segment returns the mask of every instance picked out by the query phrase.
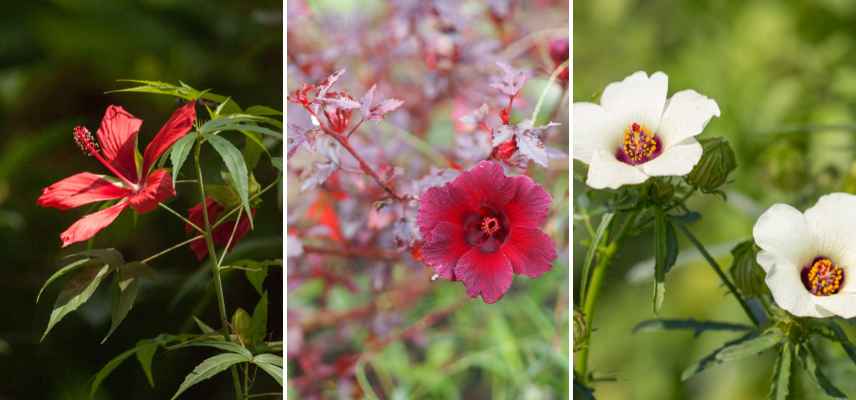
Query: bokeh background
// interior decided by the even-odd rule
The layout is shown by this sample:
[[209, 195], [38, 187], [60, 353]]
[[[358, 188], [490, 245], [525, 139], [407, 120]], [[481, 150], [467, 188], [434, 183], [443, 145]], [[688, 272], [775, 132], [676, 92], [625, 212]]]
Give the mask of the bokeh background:
[[[139, 140], [144, 146], [178, 105], [174, 98], [152, 95], [103, 93], [124, 86], [115, 80], [129, 78], [178, 82], [228, 95], [244, 107], [256, 104], [282, 109], [282, 3], [277, 1], [28, 1], [5, 5], [0, 20], [0, 213], [0, 346], [0, 399], [87, 399], [90, 379], [108, 360], [141, 340], [163, 332], [193, 332], [191, 313], [215, 326], [219, 318], [206, 284], [209, 274], [201, 271], [190, 251], [184, 248], [152, 262], [159, 275], [143, 286], [134, 309], [106, 344], [98, 344], [109, 328], [110, 304], [105, 284], [87, 304], [61, 322], [42, 343], [38, 342], [60, 286], [50, 288], [38, 306], [34, 299], [41, 284], [58, 268], [56, 262], [64, 254], [81, 249], [82, 244], [61, 251], [58, 234], [86, 212], [85, 208], [66, 212], [36, 207], [35, 201], [44, 186], [79, 171], [104, 171], [97, 161], [82, 154], [72, 141], [72, 127], [83, 123], [95, 131], [108, 104], [120, 104], [144, 121]], [[154, 361], [155, 388], [150, 388], [135, 359], [119, 367], [105, 383], [97, 399], [138, 399], [169, 398], [190, 370], [210, 353], [191, 350], [159, 352]], [[140, 260], [186, 238], [182, 225], [167, 213], [157, 211], [134, 218], [128, 211], [95, 238], [95, 247], [116, 247], [129, 260]], [[275, 189], [267, 193], [256, 217], [257, 227], [235, 248], [235, 257], [279, 258], [281, 254], [282, 216]], [[258, 297], [242, 275], [225, 277], [227, 306], [251, 309]], [[268, 279], [272, 334], [281, 339], [282, 278], [275, 268]], [[217, 399], [232, 395], [225, 374], [192, 389], [182, 398]], [[178, 188], [180, 195], [169, 204], [183, 212], [198, 200], [195, 190]], [[264, 184], [276, 179], [276, 170], [259, 169], [256, 177]], [[213, 179], [219, 161], [211, 154], [204, 161]], [[258, 381], [272, 391], [280, 390], [275, 383]]]
[[[320, 187], [300, 190], [305, 170], [311, 171], [312, 154], [304, 148], [289, 159], [288, 214], [289, 249], [288, 276], [288, 399], [565, 399], [569, 396], [568, 226], [569, 222], [567, 157], [551, 160], [548, 169], [531, 163], [527, 173], [554, 197], [544, 231], [556, 242], [558, 256], [551, 270], [535, 280], [516, 275], [510, 290], [495, 305], [468, 298], [462, 283], [430, 279], [432, 270], [395, 245], [398, 205], [377, 206], [376, 185], [355, 172], [340, 171]], [[456, 140], [490, 133], [461, 129], [460, 118], [487, 103], [498, 121], [497, 100], [508, 102], [488, 85], [499, 72], [494, 63], [497, 58], [532, 73], [514, 105], [513, 123], [528, 118], [542, 90], [549, 88], [538, 123], [550, 117], [563, 125], [550, 133], [547, 145], [566, 155], [568, 143], [567, 100], [558, 82], [545, 86], [555, 65], [547, 53], [550, 40], [567, 37], [567, 0], [430, 1], [414, 0], [288, 1], [287, 87], [290, 93], [307, 83], [315, 83], [341, 68], [348, 69], [331, 90], [348, 92], [358, 99], [376, 82], [378, 96], [404, 99], [404, 105], [381, 122], [365, 123], [350, 140], [373, 165], [390, 165], [402, 170], [395, 181], [403, 191], [431, 180], [429, 170], [449, 167], [449, 159], [465, 170], [476, 163], [460, 155], [463, 146]], [[307, 114], [300, 106], [288, 103], [288, 124], [311, 128]], [[347, 249], [371, 247], [372, 254], [350, 254]], [[352, 157], [342, 152], [343, 164]]]
[[[638, 70], [666, 72], [669, 77], [669, 94], [689, 87], [718, 101], [722, 116], [710, 122], [703, 135], [728, 137], [737, 154], [739, 166], [727, 188], [727, 203], [715, 196], [697, 196], [689, 205], [704, 217], [691, 228], [723, 265], [730, 265], [730, 250], [736, 243], [750, 238], [755, 218], [774, 202], [785, 202], [805, 210], [824, 192], [856, 190], [854, 151], [856, 128], [856, 67], [853, 62], [856, 51], [856, 3], [848, 1], [663, 1], [605, 0], [575, 3], [574, 8], [574, 101], [597, 101], [604, 86]], [[770, 354], [713, 368], [681, 384], [680, 371], [734, 335], [705, 333], [695, 340], [689, 332], [630, 333], [634, 325], [653, 316], [651, 304], [653, 237], [644, 235], [628, 240], [610, 267], [597, 309], [591, 346], [591, 368], [605, 380], [595, 385], [597, 399], [756, 399], [766, 397], [774, 359]], [[681, 236], [681, 258], [666, 280], [668, 290], [661, 316], [748, 322], [734, 299], [721, 286], [715, 274]], [[826, 346], [824, 367], [833, 382], [851, 396], [856, 396], [855, 368], [836, 347]], [[823, 398], [804, 375], [796, 378], [796, 398]], [[584, 229], [575, 228], [574, 265], [578, 271], [586, 251], [578, 239], [586, 236]], [[575, 180], [575, 192], [582, 193], [583, 186]]]

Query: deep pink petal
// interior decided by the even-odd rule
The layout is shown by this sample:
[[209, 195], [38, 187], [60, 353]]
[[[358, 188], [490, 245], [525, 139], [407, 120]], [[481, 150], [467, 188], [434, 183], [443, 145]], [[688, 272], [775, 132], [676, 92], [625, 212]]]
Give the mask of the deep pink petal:
[[468, 205], [476, 210], [484, 205], [498, 210], [511, 200], [515, 193], [514, 188], [514, 181], [510, 178], [505, 176], [502, 168], [499, 163], [491, 161], [481, 161], [473, 168], [459, 175], [450, 185], [459, 190]]
[[143, 156], [144, 161], [143, 170], [145, 174], [149, 169], [166, 150], [190, 131], [193, 127], [196, 117], [195, 102], [189, 102], [175, 111], [168, 121], [164, 125], [147, 146]]
[[158, 203], [168, 199], [174, 197], [176, 193], [174, 187], [169, 171], [165, 169], [159, 169], [149, 174], [139, 191], [129, 197], [130, 206], [136, 211], [140, 213], [144, 213], [156, 208]]
[[124, 188], [100, 175], [85, 172], [76, 174], [61, 180], [43, 189], [42, 195], [37, 200], [38, 205], [44, 207], [50, 207], [64, 210], [77, 207], [94, 202], [117, 199], [127, 196], [131, 193], [129, 189]]
[[510, 287], [513, 280], [512, 267], [509, 261], [502, 251], [498, 251], [490, 253], [483, 253], [477, 248], [472, 248], [459, 259], [454, 269], [456, 278], [464, 283], [469, 297], [477, 297], [480, 293], [484, 301], [489, 304], [494, 303], [500, 299]]
[[119, 106], [111, 105], [106, 110], [100, 126], [97, 132], [98, 140], [104, 156], [108, 162], [131, 182], [137, 182], [137, 171], [135, 157], [137, 134], [143, 122]]
[[472, 211], [468, 205], [462, 199], [457, 189], [447, 183], [446, 185], [429, 188], [420, 197], [420, 203], [417, 221], [423, 239], [427, 239], [430, 234], [439, 223], [446, 222], [456, 225], [462, 225], [466, 213]]
[[557, 257], [555, 246], [550, 237], [537, 229], [516, 227], [512, 228], [506, 241], [500, 249], [506, 256], [512, 265], [514, 273], [528, 276], [534, 278], [551, 269], [553, 260]]
[[127, 201], [123, 200], [112, 206], [94, 213], [86, 215], [73, 224], [60, 235], [62, 242], [62, 248], [71, 244], [90, 239], [97, 233], [112, 223], [128, 205]]
[[545, 220], [548, 214], [551, 201], [551, 196], [539, 185], [527, 176], [516, 176], [510, 179], [514, 182], [515, 190], [512, 191], [516, 194], [505, 206], [503, 211], [509, 221], [510, 226], [516, 226], [536, 228], [541, 226]]
[[[204, 217], [202, 207], [202, 203], [199, 203], [188, 210], [188, 220], [198, 227], [204, 227]], [[191, 242], [190, 247], [197, 259], [201, 262], [208, 254], [207, 243], [201, 238]], [[206, 204], [209, 220], [216, 221], [223, 210], [222, 206], [209, 197], [206, 197]], [[190, 224], [185, 224], [185, 233], [196, 235], [196, 231]]]
[[462, 227], [448, 222], [439, 222], [429, 235], [424, 236], [425, 243], [421, 249], [421, 256], [423, 261], [434, 269], [435, 273], [444, 279], [455, 280], [455, 266], [462, 255], [469, 251], [471, 247], [465, 240], [464, 232]]

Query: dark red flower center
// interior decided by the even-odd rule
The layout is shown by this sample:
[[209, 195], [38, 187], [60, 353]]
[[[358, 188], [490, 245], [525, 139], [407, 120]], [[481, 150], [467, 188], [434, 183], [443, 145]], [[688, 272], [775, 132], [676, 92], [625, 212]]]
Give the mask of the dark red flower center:
[[635, 122], [625, 129], [622, 146], [616, 152], [616, 157], [618, 160], [631, 165], [639, 165], [654, 159], [662, 153], [662, 140], [647, 128]]
[[504, 242], [508, 232], [507, 228], [508, 224], [508, 220], [502, 213], [487, 207], [483, 207], [479, 212], [470, 214], [465, 218], [464, 225], [467, 241], [471, 246], [478, 247], [482, 252], [489, 253], [497, 251]]
[[99, 145], [90, 131], [86, 128], [82, 126], [76, 126], [73, 131], [74, 140], [78, 147], [88, 156], [92, 156], [97, 153], [100, 149]]
[[835, 294], [839, 292], [843, 285], [845, 276], [844, 269], [836, 265], [828, 257], [818, 256], [813, 261], [802, 268], [801, 273], [801, 279], [804, 286], [810, 293], [816, 296], [827, 296]]

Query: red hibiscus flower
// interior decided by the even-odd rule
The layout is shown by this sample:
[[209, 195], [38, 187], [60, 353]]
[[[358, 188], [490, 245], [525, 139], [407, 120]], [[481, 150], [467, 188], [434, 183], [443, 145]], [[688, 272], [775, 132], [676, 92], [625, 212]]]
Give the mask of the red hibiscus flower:
[[[240, 221], [233, 220], [224, 222], [215, 228], [212, 233], [212, 238], [215, 246], [223, 247], [229, 244], [229, 248], [233, 246], [247, 234], [250, 229], [250, 221], [246, 214], [242, 214]], [[206, 199], [206, 204], [209, 221], [212, 225], [219, 219], [225, 208], [210, 197]], [[201, 202], [188, 210], [188, 220], [199, 227], [204, 227], [205, 223]], [[208, 249], [204, 239], [199, 239], [191, 242], [190, 247], [199, 261], [203, 260], [208, 254]], [[185, 231], [189, 234], [196, 231], [191, 225], [185, 224]], [[229, 240], [232, 235], [234, 229], [234, 236], [230, 244]], [[250, 210], [255, 214], [255, 209]]]
[[547, 216], [551, 198], [545, 190], [526, 176], [506, 177], [498, 162], [482, 161], [472, 169], [463, 173], [450, 183], [428, 189], [421, 197], [417, 222], [424, 241], [421, 253], [423, 261], [434, 269], [437, 275], [445, 279], [462, 281], [470, 297], [481, 295], [485, 303], [496, 303], [511, 286], [513, 273], [536, 277], [549, 270], [557, 255], [553, 241], [539, 229]]
[[60, 235], [63, 247], [78, 242], [87, 240], [114, 221], [123, 210], [129, 206], [139, 213], [151, 211], [158, 203], [175, 196], [172, 179], [167, 169], [151, 170], [156, 161], [170, 146], [190, 131], [196, 118], [195, 103], [191, 102], [178, 109], [164, 125], [145, 149], [140, 165], [137, 161], [137, 135], [143, 121], [136, 118], [121, 107], [113, 105], [108, 107], [96, 135], [92, 135], [87, 128], [80, 126], [74, 128], [74, 140], [86, 154], [95, 157], [113, 176], [83, 172], [61, 180], [45, 188], [37, 201], [40, 206], [66, 210], [95, 202], [109, 200], [120, 200], [113, 205], [79, 219]]

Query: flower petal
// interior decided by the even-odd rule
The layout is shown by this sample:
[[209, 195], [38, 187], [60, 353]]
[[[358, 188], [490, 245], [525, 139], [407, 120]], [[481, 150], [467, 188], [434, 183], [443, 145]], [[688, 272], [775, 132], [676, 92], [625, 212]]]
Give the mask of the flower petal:
[[50, 207], [64, 210], [74, 208], [94, 202], [117, 199], [130, 195], [131, 191], [107, 179], [102, 175], [85, 172], [76, 174], [61, 180], [43, 189], [42, 194], [36, 202], [40, 207]]
[[465, 240], [463, 228], [447, 222], [439, 222], [429, 235], [425, 236], [426, 241], [421, 250], [422, 259], [425, 263], [433, 268], [436, 274], [445, 279], [452, 280], [456, 280], [455, 272], [454, 268], [463, 254], [472, 249]]
[[490, 206], [496, 209], [501, 209], [515, 194], [513, 187], [514, 183], [510, 178], [505, 176], [502, 168], [499, 163], [491, 161], [481, 161], [474, 167], [468, 171], [459, 175], [451, 184], [463, 197], [465, 202], [472, 207], [478, 208], [484, 205]]
[[140, 213], [144, 213], [150, 211], [156, 207], [158, 203], [170, 198], [176, 194], [171, 177], [168, 170], [164, 169], [159, 169], [149, 174], [141, 189], [136, 193], [129, 197], [130, 206], [136, 211]]
[[816, 297], [806, 290], [801, 281], [800, 274], [800, 266], [766, 251], [761, 251], [757, 257], [757, 261], [767, 273], [765, 279], [766, 284], [770, 289], [776, 304], [796, 316], [815, 317], [825, 317], [831, 314], [827, 311], [817, 307], [815, 301]]
[[[767, 251], [775, 258], [786, 261], [795, 266], [794, 276], [799, 277], [799, 268], [819, 254], [814, 254], [814, 245], [805, 216], [796, 209], [789, 205], [779, 203], [772, 206], [761, 215], [753, 227], [753, 236], [757, 245], [763, 250]], [[771, 272], [765, 268], [768, 274]]]
[[837, 294], [829, 296], [821, 296], [815, 298], [815, 303], [819, 309], [838, 316], [847, 319], [856, 317], [856, 307], [853, 306], [856, 304], [856, 293], [846, 293], [842, 292]]
[[[814, 243], [817, 254], [811, 256], [816, 256], [820, 255], [830, 257], [834, 263], [850, 269], [856, 266], [856, 251], [853, 251], [853, 239], [856, 235], [856, 196], [844, 193], [832, 193], [820, 197], [815, 205], [805, 211], [805, 219], [814, 239]], [[854, 290], [855, 284], [851, 284], [852, 279], [846, 279], [842, 290], [847, 291]]]
[[60, 235], [62, 242], [62, 248], [71, 244], [90, 239], [101, 230], [111, 224], [128, 205], [127, 201], [123, 200], [112, 206], [104, 209], [87, 215], [83, 217], [73, 224]]
[[662, 154], [650, 161], [645, 163], [640, 166], [646, 175], [653, 176], [681, 176], [689, 174], [701, 158], [703, 151], [702, 147], [695, 139], [691, 138], [684, 142], [667, 147]]
[[553, 260], [557, 257], [555, 246], [550, 237], [537, 229], [515, 227], [511, 229], [508, 237], [500, 250], [505, 254], [512, 266], [514, 273], [525, 275], [534, 278], [551, 269]]
[[667, 148], [686, 139], [700, 134], [712, 117], [720, 115], [719, 107], [715, 101], [692, 90], [684, 90], [674, 94], [669, 100], [663, 113], [662, 120], [657, 131]]
[[149, 169], [165, 151], [177, 141], [191, 130], [196, 119], [195, 102], [188, 102], [173, 113], [173, 114], [147, 146], [143, 155], [144, 163], [142, 171], [146, 173]]
[[624, 185], [631, 185], [645, 182], [649, 177], [638, 168], [624, 163], [616, 159], [614, 155], [604, 150], [601, 150], [594, 153], [588, 172], [586, 184], [592, 188], [597, 189], [601, 189], [605, 188], [616, 189]]
[[438, 224], [442, 222], [447, 222], [459, 226], [463, 224], [465, 213], [473, 211], [462, 198], [462, 196], [456, 188], [449, 184], [443, 184], [445, 185], [432, 187], [425, 191], [420, 197], [420, 204], [417, 219], [417, 224], [423, 239], [427, 239]]
[[649, 77], [645, 71], [639, 71], [618, 82], [613, 82], [605, 88], [601, 97], [601, 105], [608, 114], [613, 114], [628, 125], [634, 122], [640, 123], [655, 132], [659, 129], [660, 121], [666, 101], [668, 82], [667, 76], [661, 72], [656, 72]]
[[515, 185], [514, 196], [505, 206], [502, 210], [509, 221], [510, 226], [534, 227], [532, 228], [540, 227], [546, 219], [552, 199], [550, 195], [539, 185], [526, 175], [516, 176], [511, 178]]
[[573, 146], [573, 157], [587, 164], [591, 164], [593, 155], [598, 150], [612, 151], [613, 142], [618, 142], [623, 134], [623, 129], [611, 120], [610, 115], [599, 105], [591, 103], [579, 102], [573, 104], [573, 131], [574, 135]]
[[107, 161], [130, 181], [137, 182], [137, 171], [135, 157], [137, 134], [143, 122], [125, 110], [121, 106], [111, 105], [106, 110], [97, 133], [99, 143], [103, 154]]
[[464, 283], [470, 297], [481, 295], [485, 303], [492, 304], [499, 300], [511, 286], [513, 275], [513, 269], [508, 259], [501, 250], [490, 253], [484, 253], [476, 248], [472, 248], [459, 259], [454, 269], [456, 278]]

